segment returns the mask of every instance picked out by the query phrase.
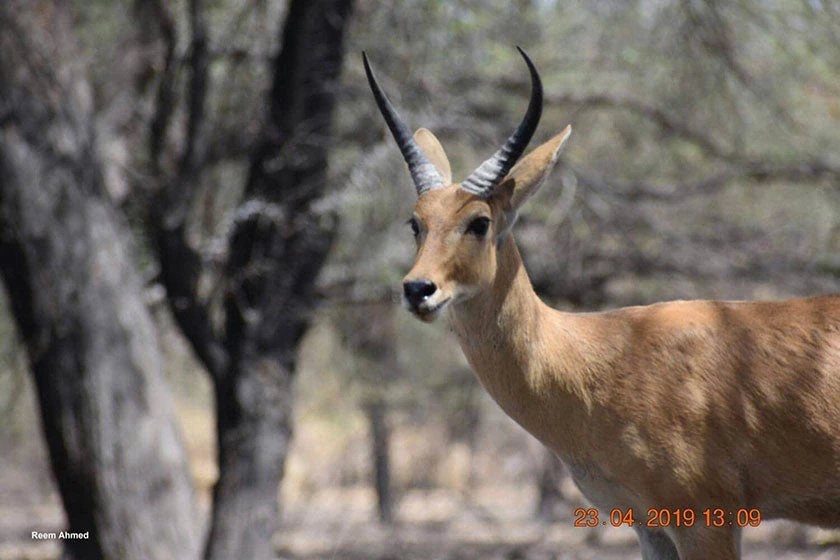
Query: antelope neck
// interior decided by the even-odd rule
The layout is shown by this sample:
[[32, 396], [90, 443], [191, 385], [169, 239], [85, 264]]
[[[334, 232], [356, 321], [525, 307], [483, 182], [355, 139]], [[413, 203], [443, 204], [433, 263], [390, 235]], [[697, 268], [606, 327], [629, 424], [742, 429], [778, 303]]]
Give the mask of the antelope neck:
[[461, 346], [470, 364], [484, 386], [506, 412], [521, 423], [521, 414], [526, 403], [535, 404], [533, 398], [540, 371], [540, 349], [545, 332], [541, 327], [548, 309], [536, 295], [524, 267], [513, 236], [509, 234], [498, 250], [496, 276], [492, 287], [466, 301], [457, 304], [451, 309], [452, 324]]
[[[535, 328], [542, 303], [536, 295], [525, 270], [516, 243], [509, 233], [497, 251], [497, 268], [493, 286], [454, 306], [452, 315], [454, 329], [465, 352], [469, 354], [474, 350], [484, 352], [502, 353], [520, 349], [531, 337], [538, 335]], [[518, 359], [512, 355], [508, 358], [520, 361], [521, 355], [517, 353]]]
[[556, 311], [544, 304], [534, 292], [512, 235], [498, 249], [497, 273], [494, 285], [486, 291], [453, 306], [451, 313], [453, 327], [468, 361], [484, 387], [507, 414], [562, 457], [578, 447], [593, 409], [597, 379], [604, 373], [581, 352], [581, 348], [593, 348], [593, 328], [609, 334], [607, 325], [589, 316]]

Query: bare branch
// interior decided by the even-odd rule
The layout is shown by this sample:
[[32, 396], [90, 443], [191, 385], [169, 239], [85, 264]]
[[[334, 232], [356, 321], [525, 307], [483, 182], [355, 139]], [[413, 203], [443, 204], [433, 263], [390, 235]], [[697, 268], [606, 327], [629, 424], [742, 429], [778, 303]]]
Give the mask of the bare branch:
[[776, 164], [753, 161], [745, 161], [737, 166], [731, 166], [711, 173], [704, 177], [659, 185], [643, 182], [624, 183], [613, 181], [579, 169], [574, 169], [575, 174], [580, 182], [592, 189], [603, 194], [623, 197], [631, 201], [640, 199], [669, 201], [682, 200], [686, 198], [711, 194], [720, 190], [736, 179], [749, 179], [758, 182], [787, 181], [814, 181], [826, 178], [840, 179], [840, 167], [829, 164], [821, 160], [814, 160], [798, 163]]
[[546, 103], [556, 105], [574, 105], [593, 109], [600, 108], [623, 110], [631, 112], [650, 120], [659, 126], [666, 132], [674, 134], [696, 145], [709, 155], [726, 161], [735, 159], [739, 156], [732, 150], [722, 145], [711, 137], [672, 115], [663, 109], [649, 104], [641, 100], [623, 96], [616, 96], [604, 93], [584, 94], [567, 93], [546, 97]]
[[181, 162], [181, 174], [192, 179], [191, 183], [195, 182], [195, 175], [199, 169], [204, 147], [204, 123], [206, 115], [205, 110], [208, 86], [208, 78], [209, 65], [207, 27], [203, 0], [190, 0], [190, 17], [192, 32], [190, 63], [191, 79], [189, 94], [189, 113], [187, 127], [186, 143]]
[[205, 107], [209, 84], [209, 69], [207, 27], [202, 0], [191, 0], [189, 5], [192, 34], [190, 64], [191, 77], [189, 95], [189, 110], [186, 139], [177, 175], [162, 191], [152, 209], [158, 219], [150, 221], [158, 225], [156, 236], [161, 268], [160, 278], [167, 291], [167, 300], [175, 318], [197, 355], [213, 377], [218, 379], [226, 373], [229, 360], [228, 352], [215, 332], [210, 318], [209, 303], [199, 296], [199, 283], [203, 270], [203, 259], [190, 245], [187, 238], [187, 211], [200, 184], [201, 168], [205, 146]]
[[[568, 92], [559, 94], [546, 94], [545, 103], [549, 106], [558, 106], [569, 105], [589, 109], [608, 109], [626, 111], [636, 114], [647, 119], [656, 124], [666, 132], [674, 134], [685, 140], [694, 144], [711, 156], [726, 161], [737, 159], [741, 156], [733, 150], [723, 145], [711, 136], [698, 130], [688, 123], [681, 120], [663, 109], [636, 98], [627, 96], [604, 93], [576, 93]], [[512, 88], [526, 92], [528, 85], [524, 82], [507, 79], [502, 79], [498, 85], [505, 88]]]
[[161, 169], [161, 154], [166, 143], [167, 132], [175, 104], [174, 93], [175, 78], [177, 68], [175, 51], [177, 42], [175, 22], [162, 0], [149, 0], [157, 15], [161, 33], [166, 45], [165, 65], [159, 84], [156, 98], [155, 113], [150, 126], [149, 144], [150, 158], [154, 169]]
[[579, 182], [585, 186], [602, 194], [621, 197], [633, 201], [641, 199], [671, 201], [701, 195], [707, 195], [722, 189], [737, 173], [732, 168], [714, 172], [703, 178], [660, 185], [643, 182], [624, 183], [611, 180], [586, 171], [574, 170]]

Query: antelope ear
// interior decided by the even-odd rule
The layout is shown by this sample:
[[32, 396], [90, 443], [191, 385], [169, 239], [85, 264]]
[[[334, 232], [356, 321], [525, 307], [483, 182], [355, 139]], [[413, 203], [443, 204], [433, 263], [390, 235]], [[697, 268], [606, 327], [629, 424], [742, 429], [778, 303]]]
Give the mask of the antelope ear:
[[415, 132], [414, 137], [415, 140], [441, 176], [445, 185], [451, 184], [452, 180], [451, 166], [442, 146], [439, 141], [432, 132], [425, 128], [420, 128]]
[[[569, 124], [562, 132], [532, 151], [518, 162], [499, 186], [496, 195], [501, 197], [503, 207], [506, 212], [515, 214], [518, 210], [543, 184], [553, 169], [565, 144], [571, 135], [571, 128]], [[513, 220], [509, 219], [508, 223], [512, 225]]]

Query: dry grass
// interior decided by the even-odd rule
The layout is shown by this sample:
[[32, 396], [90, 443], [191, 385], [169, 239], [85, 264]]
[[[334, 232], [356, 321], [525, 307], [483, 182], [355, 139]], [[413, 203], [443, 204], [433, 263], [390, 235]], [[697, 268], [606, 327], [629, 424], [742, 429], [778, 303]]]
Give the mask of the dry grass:
[[[575, 529], [571, 512], [583, 502], [569, 484], [564, 489], [569, 501], [558, 508], [558, 519], [550, 525], [534, 521], [535, 487], [530, 477], [516, 481], [504, 475], [505, 484], [489, 484], [490, 478], [482, 477], [471, 491], [464, 483], [465, 464], [485, 465], [506, 463], [502, 458], [471, 454], [461, 447], [435, 467], [440, 488], [401, 488], [396, 523], [387, 527], [376, 522], [375, 497], [372, 490], [357, 480], [367, 475], [364, 463], [364, 423], [351, 419], [351, 428], [334, 429], [332, 422], [310, 420], [298, 425], [297, 437], [282, 493], [284, 514], [276, 540], [279, 558], [305, 560], [457, 560], [540, 560], [627, 559], [640, 557], [634, 535], [628, 528]], [[61, 506], [49, 476], [44, 447], [35, 437], [14, 454], [3, 456], [0, 480], [0, 560], [57, 559], [61, 550], [56, 542], [32, 542], [29, 532], [60, 530], [65, 523]], [[840, 560], [835, 534], [776, 521], [745, 532], [745, 559], [781, 558], [795, 560]], [[216, 475], [212, 418], [208, 408], [181, 402], [179, 413], [191, 458], [192, 471], [204, 505], [209, 505], [209, 492]], [[440, 446], [439, 433], [412, 430], [410, 435], [398, 432], [395, 439], [403, 446]], [[441, 458], [419, 448], [406, 455], [427, 461]], [[413, 477], [402, 474], [396, 478], [408, 484]], [[410, 467], [409, 462], [399, 461], [397, 471]], [[414, 463], [413, 468], [428, 469], [430, 464]]]

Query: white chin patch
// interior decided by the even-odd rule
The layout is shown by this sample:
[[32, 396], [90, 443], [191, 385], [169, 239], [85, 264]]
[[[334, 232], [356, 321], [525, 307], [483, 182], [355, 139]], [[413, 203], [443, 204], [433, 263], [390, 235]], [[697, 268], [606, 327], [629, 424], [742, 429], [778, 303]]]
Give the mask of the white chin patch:
[[426, 300], [417, 306], [412, 306], [403, 298], [403, 306], [407, 308], [413, 315], [422, 321], [429, 323], [434, 321], [449, 304], [451, 300], [449, 297], [441, 298], [432, 297]]

